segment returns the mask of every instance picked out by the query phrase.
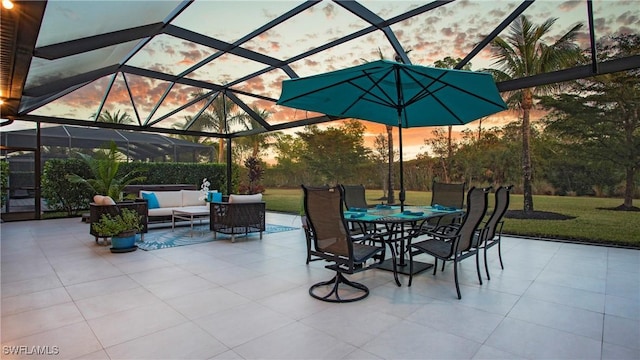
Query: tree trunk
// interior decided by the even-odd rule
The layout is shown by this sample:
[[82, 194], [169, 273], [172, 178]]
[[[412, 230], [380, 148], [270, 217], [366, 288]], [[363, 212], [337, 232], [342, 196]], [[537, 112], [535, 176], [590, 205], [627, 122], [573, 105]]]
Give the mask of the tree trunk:
[[448, 128], [447, 150], [447, 160], [445, 166], [444, 164], [445, 178], [445, 182], [449, 183], [450, 181], [449, 175], [450, 171], [452, 156], [453, 151], [452, 146], [452, 125], [449, 125]]
[[530, 126], [530, 111], [533, 105], [532, 92], [528, 89], [523, 89], [523, 95], [522, 108], [523, 112], [522, 131], [522, 144], [523, 148], [522, 155], [523, 185], [524, 205], [523, 209], [525, 213], [532, 212], [534, 211], [532, 192], [532, 168], [531, 161], [530, 138], [531, 129]]
[[394, 160], [393, 141], [393, 136], [392, 132], [393, 128], [390, 126], [386, 126], [387, 133], [388, 139], [388, 178], [387, 191], [388, 189], [387, 202], [389, 204], [395, 204], [394, 187], [394, 179], [393, 164]]
[[225, 155], [224, 148], [224, 140], [219, 138], [218, 160], [218, 163], [223, 163], [225, 162], [224, 159], [225, 158], [224, 153]]
[[[623, 206], [628, 209], [633, 208], [633, 201], [635, 190], [635, 183], [634, 179], [637, 168], [636, 166], [630, 165], [636, 163], [632, 152], [629, 156], [629, 161], [625, 168], [626, 177], [625, 182], [624, 201]], [[638, 123], [638, 117], [639, 115], [637, 109], [630, 111], [624, 111], [627, 115], [624, 122], [625, 134], [625, 142], [627, 147], [631, 149], [635, 146], [634, 133], [636, 129], [634, 125]]]
[[626, 174], [625, 188], [624, 197], [624, 208], [631, 208], [633, 205], [633, 198], [635, 186], [634, 177], [635, 173], [635, 169], [631, 166], [627, 166], [625, 170]]

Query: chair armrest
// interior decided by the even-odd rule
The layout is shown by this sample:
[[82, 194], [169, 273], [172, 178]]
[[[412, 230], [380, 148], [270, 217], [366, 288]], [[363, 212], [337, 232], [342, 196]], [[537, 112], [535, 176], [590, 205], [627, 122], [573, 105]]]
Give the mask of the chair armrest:
[[425, 235], [447, 241], [455, 239], [459, 237], [460, 235], [458, 232], [460, 225], [456, 224], [447, 224], [445, 225], [441, 225], [434, 229], [425, 231], [420, 235]]

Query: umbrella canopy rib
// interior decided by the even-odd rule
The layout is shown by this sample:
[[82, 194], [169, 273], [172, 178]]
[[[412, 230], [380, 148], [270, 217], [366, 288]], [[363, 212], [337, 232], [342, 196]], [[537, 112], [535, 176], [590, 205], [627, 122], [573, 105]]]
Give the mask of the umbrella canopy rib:
[[[498, 107], [502, 107], [503, 105], [489, 98], [468, 90], [453, 83], [442, 79], [448, 73], [443, 73], [437, 77], [433, 77], [427, 74], [420, 74], [430, 78], [434, 79], [434, 82], [440, 82], [443, 86], [438, 89], [434, 91], [429, 92], [425, 86], [424, 91], [426, 91], [422, 94], [416, 94], [415, 98], [421, 95], [424, 97], [432, 95], [434, 96], [437, 91], [444, 88], [448, 86], [474, 97], [479, 99], [490, 103]], [[411, 69], [407, 69], [403, 68], [403, 71], [417, 83], [420, 84], [420, 82], [415, 77], [411, 75], [412, 72], [417, 73]], [[468, 76], [473, 76], [473, 74], [484, 77], [485, 76], [492, 76], [487, 73], [482, 73], [470, 72]], [[416, 100], [412, 99], [412, 100], [406, 103], [409, 105]]]
[[[352, 81], [348, 83], [360, 90], [362, 90], [362, 94], [353, 101], [351, 105], [346, 108], [340, 115], [343, 115], [359, 102], [361, 100], [389, 107], [396, 108], [397, 106], [396, 102], [393, 101], [393, 99], [379, 84], [392, 70], [388, 70], [378, 81], [372, 78], [373, 74], [367, 71], [363, 72], [367, 78], [371, 81], [371, 86], [367, 89], [359, 85]], [[386, 96], [387, 101], [383, 98], [375, 94], [371, 93], [371, 89], [378, 88], [382, 94]], [[375, 99], [371, 99], [366, 97], [368, 95], [373, 96]], [[375, 101], [377, 99], [380, 101]]]

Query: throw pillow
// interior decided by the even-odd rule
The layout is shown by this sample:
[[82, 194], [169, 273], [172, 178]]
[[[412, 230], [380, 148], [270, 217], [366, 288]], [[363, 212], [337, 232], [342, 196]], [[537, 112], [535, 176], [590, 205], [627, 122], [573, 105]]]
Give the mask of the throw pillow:
[[102, 203], [104, 196], [100, 195], [95, 195], [93, 198], [93, 202], [97, 205], [102, 205]]
[[259, 194], [247, 195], [231, 194], [229, 197], [229, 203], [251, 203], [258, 202], [262, 201], [262, 195], [260, 192]]
[[148, 209], [151, 209], [160, 208], [160, 206], [157, 198], [154, 192], [141, 192], [142, 198], [146, 200], [147, 200]]
[[222, 202], [222, 193], [215, 191], [210, 191], [208, 194], [208, 201], [211, 202]]
[[102, 205], [116, 205], [116, 202], [109, 196], [104, 196], [102, 199]]

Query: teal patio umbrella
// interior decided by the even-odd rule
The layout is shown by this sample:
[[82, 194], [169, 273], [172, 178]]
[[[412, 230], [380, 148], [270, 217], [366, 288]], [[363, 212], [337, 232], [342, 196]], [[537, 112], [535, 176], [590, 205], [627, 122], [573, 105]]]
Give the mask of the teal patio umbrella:
[[489, 73], [437, 68], [399, 63], [394, 61], [380, 60], [348, 68], [308, 77], [285, 80], [282, 84], [282, 92], [277, 104], [293, 108], [312, 111], [338, 117], [359, 119], [399, 127], [400, 175], [400, 202], [403, 209], [405, 197], [403, 177], [402, 142], [402, 128], [429, 126], [461, 125], [508, 108], [499, 93], [492, 77]]

